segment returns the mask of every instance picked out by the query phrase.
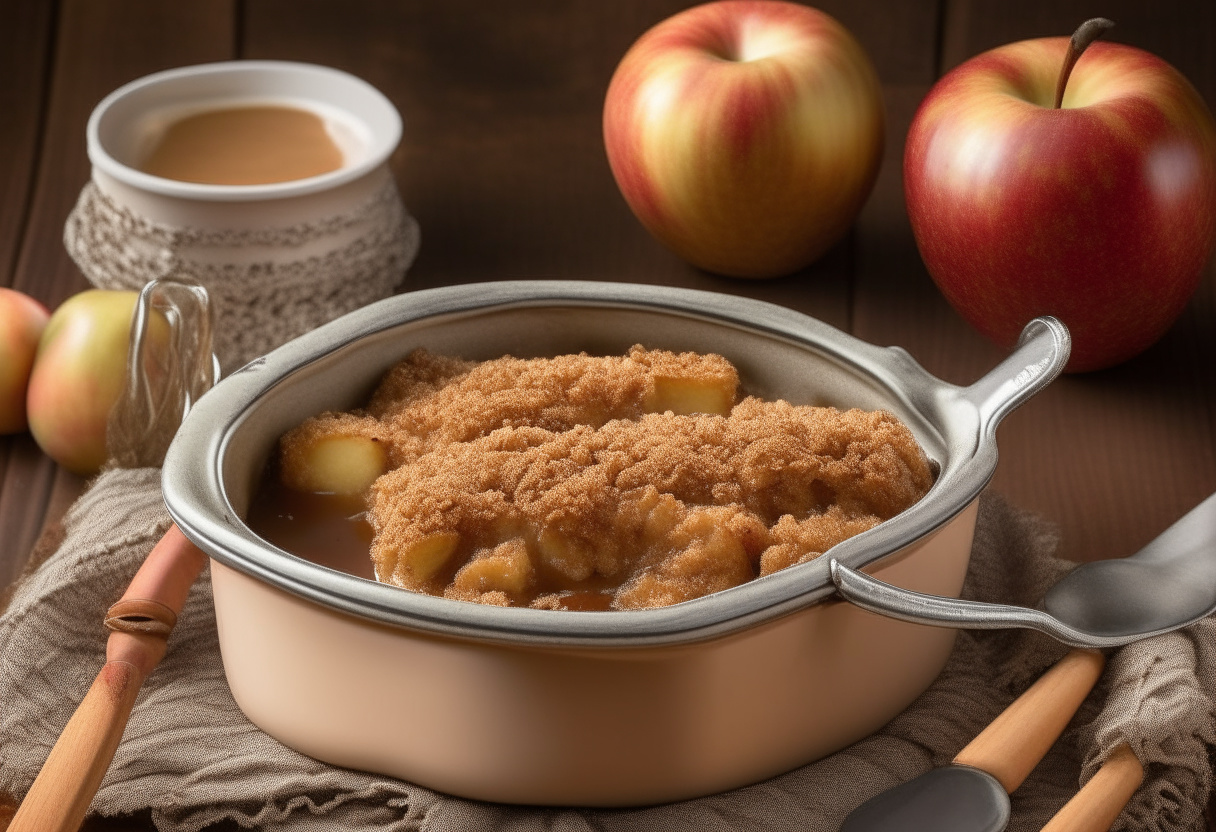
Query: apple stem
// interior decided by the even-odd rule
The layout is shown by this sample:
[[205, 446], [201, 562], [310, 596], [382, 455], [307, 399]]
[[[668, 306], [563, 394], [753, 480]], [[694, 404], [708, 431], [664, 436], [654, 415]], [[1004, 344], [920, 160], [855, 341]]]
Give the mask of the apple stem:
[[1058, 80], [1055, 97], [1054, 109], [1060, 109], [1062, 102], [1067, 82], [1073, 68], [1080, 56], [1092, 43], [1115, 25], [1112, 21], [1104, 18], [1094, 18], [1087, 20], [1078, 27], [1070, 39], [1064, 63]]

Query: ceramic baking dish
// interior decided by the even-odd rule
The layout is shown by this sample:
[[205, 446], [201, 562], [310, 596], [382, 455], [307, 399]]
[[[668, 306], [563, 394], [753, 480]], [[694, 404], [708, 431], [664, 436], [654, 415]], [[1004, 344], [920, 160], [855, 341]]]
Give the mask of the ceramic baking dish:
[[832, 549], [831, 556], [906, 589], [957, 597], [966, 572], [979, 492], [992, 475], [997, 459], [994, 431], [1001, 418], [1053, 378], [1068, 360], [1069, 334], [1053, 318], [1032, 321], [1015, 353], [970, 388], [950, 385], [929, 375], [902, 349], [873, 346], [791, 310], [744, 298], [679, 289], [607, 283], [527, 281], [449, 287], [397, 296], [345, 316], [244, 367], [206, 394], [189, 414], [165, 460], [163, 487], [168, 510], [185, 534], [209, 555], [220, 644], [231, 693], [252, 722], [290, 747], [333, 764], [388, 774], [456, 795], [510, 803], [604, 806], [638, 805], [683, 799], [752, 783], [824, 756], [874, 731], [908, 705], [941, 672], [955, 633], [868, 614], [835, 598], [826, 557], [708, 597], [661, 609], [621, 612], [560, 612], [483, 606], [412, 593], [316, 565], [265, 543], [242, 522], [254, 487], [280, 435], [312, 414], [362, 405], [384, 371], [416, 347], [473, 359], [570, 353], [621, 354], [632, 345], [720, 353], [737, 364], [747, 392], [797, 403], [890, 410], [908, 425], [939, 471], [926, 498], [893, 519]]

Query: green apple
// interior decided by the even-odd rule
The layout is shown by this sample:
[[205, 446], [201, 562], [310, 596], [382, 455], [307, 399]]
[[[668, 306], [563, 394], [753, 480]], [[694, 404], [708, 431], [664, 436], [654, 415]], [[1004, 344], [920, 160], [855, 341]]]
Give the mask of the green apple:
[[[29, 383], [26, 405], [31, 433], [45, 453], [66, 468], [85, 477], [96, 473], [106, 460], [106, 424], [110, 412], [122, 390], [126, 372], [132, 315], [139, 295], [133, 291], [88, 290], [69, 298], [52, 314], [39, 343]], [[169, 336], [168, 323], [161, 315], [152, 316], [148, 332], [153, 344], [167, 345]]]

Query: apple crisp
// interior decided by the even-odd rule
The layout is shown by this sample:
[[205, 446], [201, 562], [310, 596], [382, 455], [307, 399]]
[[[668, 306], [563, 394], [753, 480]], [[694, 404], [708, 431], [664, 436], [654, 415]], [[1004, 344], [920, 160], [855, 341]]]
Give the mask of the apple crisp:
[[932, 479], [929, 463], [909, 430], [890, 413], [791, 405], [738, 395], [739, 373], [722, 356], [647, 350], [639, 346], [620, 357], [567, 356], [473, 362], [416, 351], [387, 374], [363, 411], [321, 414], [283, 436], [278, 473], [283, 485], [298, 492], [323, 492], [363, 501], [372, 533], [370, 553], [378, 580], [415, 591], [488, 604], [552, 609], [635, 609], [670, 605], [729, 588], [812, 558], [906, 509], [928, 492]]

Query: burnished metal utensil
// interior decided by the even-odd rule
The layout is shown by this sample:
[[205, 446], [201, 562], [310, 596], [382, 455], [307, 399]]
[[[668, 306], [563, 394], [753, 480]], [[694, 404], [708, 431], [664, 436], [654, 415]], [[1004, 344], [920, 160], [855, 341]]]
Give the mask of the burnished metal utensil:
[[1216, 494], [1211, 495], [1133, 556], [1089, 563], [1074, 570], [1044, 595], [1043, 610], [931, 596], [894, 587], [832, 560], [831, 576], [840, 594], [855, 605], [886, 616], [929, 625], [975, 629], [1031, 628], [1045, 633], [1070, 646], [1097, 649], [1121, 646], [1141, 639], [1179, 629], [1216, 612]]

